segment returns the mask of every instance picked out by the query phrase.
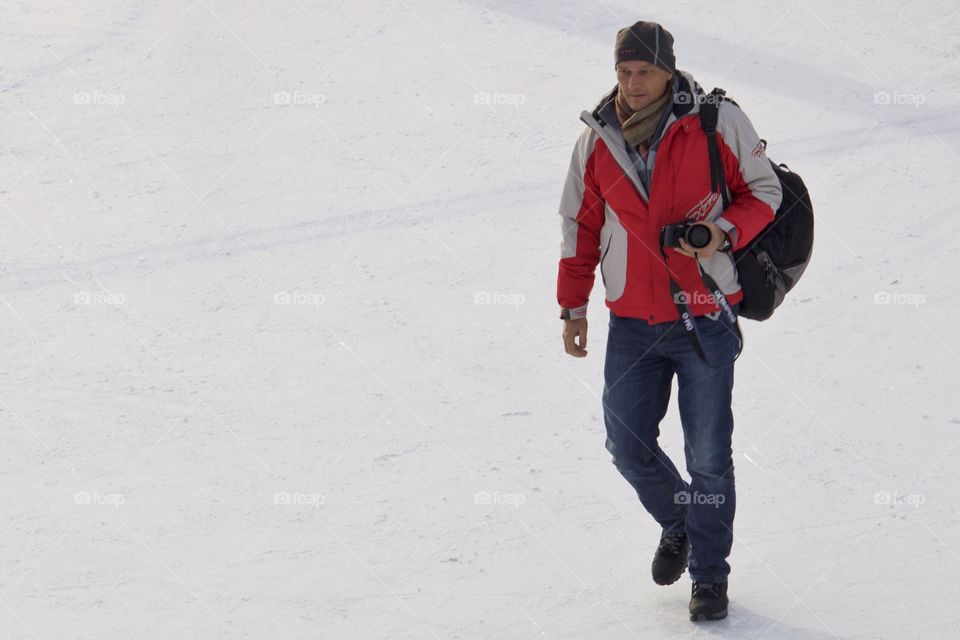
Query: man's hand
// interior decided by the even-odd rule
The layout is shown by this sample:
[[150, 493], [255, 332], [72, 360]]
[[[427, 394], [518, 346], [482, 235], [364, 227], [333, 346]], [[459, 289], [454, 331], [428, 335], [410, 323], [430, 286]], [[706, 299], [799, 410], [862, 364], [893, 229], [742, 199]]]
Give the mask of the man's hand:
[[691, 258], [709, 258], [723, 243], [726, 237], [724, 231], [718, 227], [715, 223], [708, 221], [701, 222], [711, 230], [711, 242], [705, 247], [701, 249], [696, 249], [689, 245], [684, 239], [680, 238], [679, 241], [681, 248], [674, 247], [675, 251]]
[[[585, 357], [587, 354], [586, 347], [588, 323], [586, 318], [578, 318], [580, 319], [564, 320], [563, 336], [564, 346], [567, 353], [572, 356], [577, 357]], [[579, 336], [579, 341], [575, 342], [576, 336]]]

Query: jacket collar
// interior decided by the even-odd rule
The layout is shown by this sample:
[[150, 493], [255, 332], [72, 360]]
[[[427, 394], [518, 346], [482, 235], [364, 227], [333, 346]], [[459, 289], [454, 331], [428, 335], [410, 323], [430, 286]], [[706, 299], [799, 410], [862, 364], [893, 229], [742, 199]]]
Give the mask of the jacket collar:
[[[592, 112], [585, 110], [581, 113], [581, 120], [597, 134], [605, 143], [609, 151], [633, 184], [644, 201], [650, 201], [647, 192], [639, 178], [636, 168], [628, 156], [623, 138], [620, 132], [613, 101], [616, 97], [617, 87], [615, 87], [603, 97]], [[700, 100], [696, 97], [703, 94], [703, 90], [690, 74], [684, 71], [678, 70], [678, 81], [675, 85], [672, 108], [659, 137], [665, 136], [671, 125], [683, 116], [699, 112]]]
[[[690, 73], [678, 69], [673, 92], [671, 114], [668, 118], [664, 127], [664, 132], [673, 122], [686, 115], [699, 112], [700, 97], [704, 95], [703, 89]], [[600, 127], [606, 127], [609, 123], [619, 129], [614, 102], [619, 88], [615, 84], [612, 89], [603, 96], [590, 114]]]

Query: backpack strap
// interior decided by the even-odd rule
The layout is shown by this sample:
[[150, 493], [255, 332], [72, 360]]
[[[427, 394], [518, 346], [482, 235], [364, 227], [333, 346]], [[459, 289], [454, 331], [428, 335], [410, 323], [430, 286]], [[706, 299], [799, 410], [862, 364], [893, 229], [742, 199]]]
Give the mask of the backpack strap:
[[730, 202], [716, 135], [719, 109], [720, 104], [725, 99], [725, 90], [721, 88], [714, 88], [704, 99], [700, 106], [700, 118], [701, 126], [707, 137], [708, 152], [711, 172], [711, 191], [721, 194], [723, 201], [724, 210], [729, 206]]

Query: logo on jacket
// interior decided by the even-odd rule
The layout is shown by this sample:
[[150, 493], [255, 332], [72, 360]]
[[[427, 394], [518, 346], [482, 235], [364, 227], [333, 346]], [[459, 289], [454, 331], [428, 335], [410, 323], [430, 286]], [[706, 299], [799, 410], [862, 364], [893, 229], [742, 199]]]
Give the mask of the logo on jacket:
[[759, 158], [762, 157], [765, 151], [765, 142], [761, 139], [751, 152], [751, 156]]
[[711, 191], [699, 202], [685, 214], [685, 218], [691, 222], [698, 222], [704, 220], [713, 209], [720, 197], [718, 193]]

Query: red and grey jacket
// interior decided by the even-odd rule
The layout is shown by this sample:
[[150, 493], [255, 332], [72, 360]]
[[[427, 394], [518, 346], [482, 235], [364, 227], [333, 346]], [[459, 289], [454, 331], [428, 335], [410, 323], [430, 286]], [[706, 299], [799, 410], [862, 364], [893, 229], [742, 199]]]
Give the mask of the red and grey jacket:
[[739, 107], [725, 100], [720, 105], [717, 124], [718, 142], [731, 202], [725, 211], [720, 195], [712, 192], [707, 140], [700, 125], [699, 110], [704, 91], [689, 73], [679, 70], [671, 108], [659, 138], [648, 195], [630, 158], [614, 109], [615, 88], [602, 98], [594, 110], [582, 112], [581, 120], [587, 125], [574, 149], [559, 208], [562, 221], [561, 255], [557, 285], [557, 302], [574, 318], [585, 317], [598, 263], [605, 288], [607, 308], [620, 316], [641, 318], [652, 324], [679, 319], [669, 284], [670, 275], [688, 295], [688, 306], [695, 317], [719, 310], [702, 281], [695, 260], [667, 248], [665, 261], [659, 245], [659, 234], [663, 225], [711, 220], [727, 233], [733, 245], [731, 252], [716, 252], [699, 263], [715, 280], [732, 305], [743, 299], [732, 252], [748, 244], [773, 218], [782, 198], [781, 186], [765, 154], [764, 146], [748, 118]]

